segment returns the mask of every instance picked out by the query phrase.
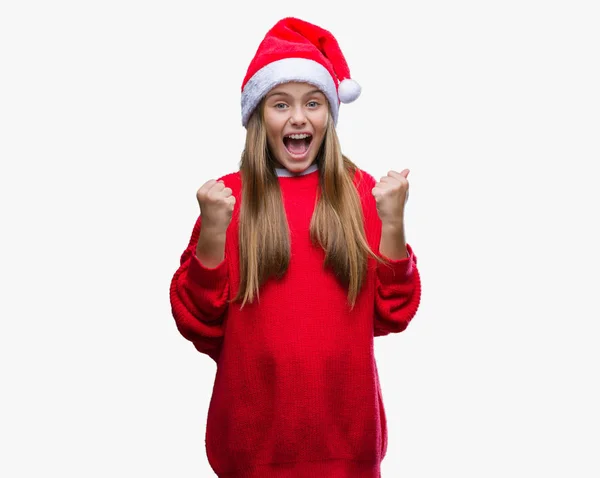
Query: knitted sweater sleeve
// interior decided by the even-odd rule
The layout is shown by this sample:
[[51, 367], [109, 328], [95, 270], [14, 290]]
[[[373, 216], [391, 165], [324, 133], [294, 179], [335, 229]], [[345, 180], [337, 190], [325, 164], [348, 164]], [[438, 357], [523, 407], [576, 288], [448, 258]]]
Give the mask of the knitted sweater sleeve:
[[408, 258], [397, 260], [391, 260], [384, 257], [388, 264], [377, 264], [376, 276], [375, 307], [374, 336], [380, 336], [403, 331], [415, 315], [419, 305], [421, 296], [421, 283], [417, 263], [417, 259], [410, 245], [407, 243]]
[[177, 328], [182, 335], [193, 343], [197, 350], [208, 355], [216, 361], [220, 353], [223, 337], [223, 319], [227, 309], [229, 289], [227, 258], [214, 268], [205, 267], [194, 254], [201, 228], [201, 216], [195, 223], [189, 244], [181, 256], [180, 264], [171, 281], [170, 292], [170, 299], [172, 312]]

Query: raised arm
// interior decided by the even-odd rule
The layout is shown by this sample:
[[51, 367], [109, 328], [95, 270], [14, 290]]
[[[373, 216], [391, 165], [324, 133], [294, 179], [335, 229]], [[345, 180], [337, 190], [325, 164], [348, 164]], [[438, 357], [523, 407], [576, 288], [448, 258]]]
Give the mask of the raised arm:
[[421, 282], [417, 264], [417, 259], [410, 245], [406, 243], [404, 224], [404, 209], [408, 196], [408, 183], [407, 178], [409, 171], [405, 169], [400, 174], [392, 170], [378, 182], [366, 174], [364, 187], [368, 188], [370, 194], [367, 200], [365, 218], [368, 228], [379, 232], [375, 235], [379, 239], [378, 254], [387, 261], [377, 264], [375, 283], [374, 324], [374, 336], [380, 336], [403, 331], [415, 315], [420, 303], [421, 295]]
[[222, 181], [211, 180], [204, 184], [197, 192], [201, 213], [194, 226], [188, 246], [181, 256], [180, 265], [172, 279], [170, 289], [170, 298], [172, 313], [179, 331], [186, 339], [190, 340], [199, 351], [207, 354], [217, 361], [221, 349], [223, 337], [223, 321], [228, 307], [229, 289], [228, 263], [225, 250], [226, 232], [230, 222], [235, 201], [230, 189], [226, 187]]
[[196, 255], [196, 251], [201, 228], [201, 218], [199, 217], [194, 227], [189, 245], [181, 256], [180, 265], [172, 279], [170, 289], [170, 300], [174, 319], [177, 327], [182, 336], [191, 341], [200, 352], [205, 353], [217, 361], [223, 338], [223, 320], [227, 307], [227, 300], [229, 292], [227, 261], [223, 259], [216, 267], [211, 268], [204, 265]]

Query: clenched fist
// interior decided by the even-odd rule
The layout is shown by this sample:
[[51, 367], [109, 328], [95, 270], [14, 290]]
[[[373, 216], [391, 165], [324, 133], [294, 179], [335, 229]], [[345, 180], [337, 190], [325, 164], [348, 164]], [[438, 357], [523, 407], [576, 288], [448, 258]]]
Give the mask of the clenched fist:
[[378, 213], [383, 225], [396, 226], [402, 226], [404, 218], [404, 208], [408, 199], [409, 189], [409, 184], [407, 178], [409, 170], [405, 169], [401, 172], [389, 171], [387, 176], [382, 177], [372, 190], [372, 193], [375, 199]]
[[208, 228], [216, 232], [225, 232], [230, 224], [236, 200], [232, 194], [232, 190], [226, 186], [222, 180], [209, 180], [201, 186], [196, 195], [200, 208], [202, 220], [202, 228]]

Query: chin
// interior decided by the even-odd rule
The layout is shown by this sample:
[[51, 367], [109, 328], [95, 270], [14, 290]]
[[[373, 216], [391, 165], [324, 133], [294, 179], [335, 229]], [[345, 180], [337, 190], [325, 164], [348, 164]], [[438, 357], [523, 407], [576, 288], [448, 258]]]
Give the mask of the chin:
[[281, 165], [278, 167], [282, 167], [292, 172], [297, 173], [301, 173], [313, 164], [316, 158], [311, 158], [311, 157], [301, 160], [297, 160], [290, 158], [287, 152], [283, 152], [282, 156], [285, 157], [285, 161], [277, 161]]
[[295, 173], [299, 173], [303, 172], [310, 167], [313, 163], [313, 161], [304, 161], [300, 162], [288, 162], [285, 166], [288, 170]]

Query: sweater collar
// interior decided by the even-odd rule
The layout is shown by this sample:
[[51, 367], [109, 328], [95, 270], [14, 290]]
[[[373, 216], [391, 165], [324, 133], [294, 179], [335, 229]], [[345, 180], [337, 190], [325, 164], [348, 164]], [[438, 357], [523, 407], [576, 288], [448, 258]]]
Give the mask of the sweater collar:
[[290, 177], [303, 176], [309, 174], [318, 170], [318, 165], [315, 163], [311, 164], [306, 170], [300, 173], [293, 173], [288, 170], [284, 168], [275, 168], [276, 175], [279, 177]]

